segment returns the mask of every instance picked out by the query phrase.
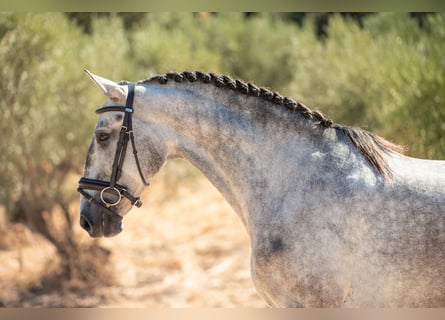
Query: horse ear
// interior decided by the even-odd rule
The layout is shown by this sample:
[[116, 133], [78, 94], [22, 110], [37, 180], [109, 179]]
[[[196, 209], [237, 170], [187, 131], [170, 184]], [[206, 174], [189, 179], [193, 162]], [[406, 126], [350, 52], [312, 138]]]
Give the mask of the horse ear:
[[86, 69], [84, 70], [88, 76], [101, 90], [104, 94], [114, 100], [125, 99], [126, 95], [126, 92], [123, 87], [122, 87], [118, 84], [110, 80], [103, 78], [92, 73]]

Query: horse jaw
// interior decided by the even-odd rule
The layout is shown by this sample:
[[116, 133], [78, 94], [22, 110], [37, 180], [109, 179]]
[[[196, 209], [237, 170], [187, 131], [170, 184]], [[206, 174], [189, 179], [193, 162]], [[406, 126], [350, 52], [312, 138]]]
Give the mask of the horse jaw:
[[112, 81], [102, 77], [96, 75], [86, 69], [84, 69], [85, 72], [88, 76], [93, 82], [105, 95], [114, 100], [126, 99], [126, 92], [124, 88], [118, 84]]

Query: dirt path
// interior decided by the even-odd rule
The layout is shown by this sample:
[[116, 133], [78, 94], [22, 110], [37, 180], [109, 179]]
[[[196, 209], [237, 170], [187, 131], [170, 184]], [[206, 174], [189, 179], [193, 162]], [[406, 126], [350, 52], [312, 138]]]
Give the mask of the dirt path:
[[[111, 263], [114, 270], [115, 280], [113, 286], [98, 288], [94, 296], [72, 294], [61, 297], [57, 292], [40, 295], [22, 302], [22, 306], [90, 306], [113, 307], [267, 307], [266, 303], [257, 294], [251, 280], [249, 268], [250, 251], [248, 237], [240, 220], [213, 186], [201, 174], [190, 179], [184, 179], [180, 184], [169, 181], [169, 175], [177, 174], [182, 167], [173, 165], [153, 181], [151, 186], [144, 195], [144, 206], [139, 209], [134, 208], [124, 220], [125, 226], [124, 231], [116, 237], [100, 240], [100, 244], [111, 251]], [[9, 268], [2, 269], [12, 271], [20, 269], [22, 277], [31, 274], [28, 269], [32, 269], [34, 277], [38, 277], [38, 273], [48, 265], [48, 254], [50, 249], [42, 242], [38, 248], [34, 245], [27, 254], [25, 265], [18, 266], [19, 260], [17, 253], [10, 253]], [[8, 252], [0, 251], [2, 260]], [[91, 241], [83, 232], [85, 241]], [[3, 277], [14, 277], [7, 274], [3, 272]], [[12, 292], [8, 298], [14, 300], [14, 296]], [[3, 284], [3, 291], [8, 288]]]

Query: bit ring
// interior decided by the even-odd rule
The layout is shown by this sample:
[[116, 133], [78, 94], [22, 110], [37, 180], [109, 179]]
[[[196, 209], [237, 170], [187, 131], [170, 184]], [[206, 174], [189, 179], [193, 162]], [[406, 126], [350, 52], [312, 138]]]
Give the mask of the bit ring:
[[[107, 187], [103, 189], [102, 189], [100, 193], [100, 198], [101, 200], [107, 207], [114, 206], [118, 205], [122, 199], [122, 195], [118, 189], [114, 187]], [[115, 192], [118, 196], [118, 200], [116, 202], [112, 203], [107, 202], [104, 198], [103, 195], [105, 191], [110, 190], [111, 190]]]

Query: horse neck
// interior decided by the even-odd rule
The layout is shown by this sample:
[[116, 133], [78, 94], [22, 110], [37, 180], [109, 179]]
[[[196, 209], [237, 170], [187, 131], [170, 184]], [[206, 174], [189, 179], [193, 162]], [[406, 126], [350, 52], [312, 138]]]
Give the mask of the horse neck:
[[[294, 171], [300, 161], [304, 161], [303, 157], [313, 152], [312, 134], [306, 134], [310, 124], [300, 115], [291, 112], [280, 106], [267, 106], [271, 102], [203, 84], [182, 84], [154, 85], [145, 85], [141, 101], [145, 119], [152, 123], [160, 124], [159, 130], [163, 130], [163, 135], [171, 157], [181, 157], [186, 159], [203, 172], [222, 194], [247, 225], [249, 212], [264, 207], [264, 203], [259, 205], [258, 197], [265, 196], [269, 199], [273, 198], [271, 192], [280, 193], [283, 188], [287, 188], [285, 176]], [[293, 164], [290, 169], [289, 163]]]

